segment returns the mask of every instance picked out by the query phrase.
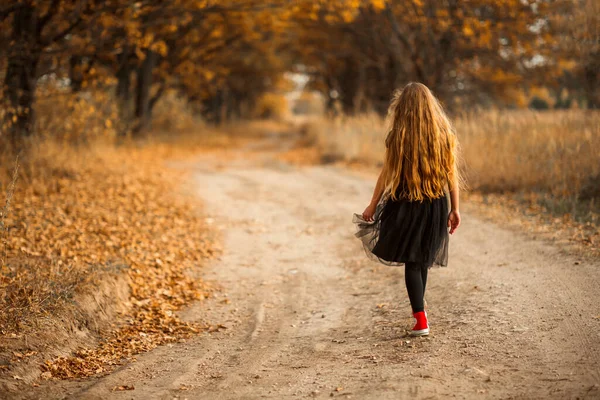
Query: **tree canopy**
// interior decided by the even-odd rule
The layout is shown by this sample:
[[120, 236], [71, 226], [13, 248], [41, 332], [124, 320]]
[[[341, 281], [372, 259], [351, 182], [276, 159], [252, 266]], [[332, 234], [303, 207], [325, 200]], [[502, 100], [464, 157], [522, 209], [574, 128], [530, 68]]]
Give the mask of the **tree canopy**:
[[581, 92], [590, 107], [599, 107], [599, 0], [298, 0], [140, 0], [7, 0], [0, 8], [0, 77], [2, 81], [3, 120], [2, 135], [16, 141], [31, 134], [35, 127], [35, 101], [40, 82], [52, 81], [73, 91], [112, 90], [120, 108], [120, 118], [131, 121], [132, 132], [143, 132], [150, 123], [153, 107], [166, 90], [176, 90], [188, 99], [208, 121], [218, 122], [231, 118], [243, 118], [261, 95], [273, 88], [285, 72], [295, 71], [308, 75], [311, 89], [321, 92], [332, 111], [339, 104], [342, 111], [352, 113], [373, 110], [384, 113], [391, 91], [409, 81], [420, 81], [429, 86], [447, 105], [509, 103], [517, 91], [540, 85]]

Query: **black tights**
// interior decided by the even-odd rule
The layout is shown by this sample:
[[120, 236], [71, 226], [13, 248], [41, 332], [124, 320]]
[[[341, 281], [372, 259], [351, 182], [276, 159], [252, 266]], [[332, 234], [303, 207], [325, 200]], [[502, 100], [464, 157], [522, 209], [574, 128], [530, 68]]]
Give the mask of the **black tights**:
[[405, 265], [405, 282], [413, 313], [424, 311], [424, 297], [426, 286], [428, 271], [428, 267], [419, 263], [407, 262]]

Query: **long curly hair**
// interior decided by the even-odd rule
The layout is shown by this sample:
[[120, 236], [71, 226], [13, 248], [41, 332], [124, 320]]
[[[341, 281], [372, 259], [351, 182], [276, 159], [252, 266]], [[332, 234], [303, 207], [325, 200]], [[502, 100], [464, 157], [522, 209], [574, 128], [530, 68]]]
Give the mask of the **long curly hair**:
[[426, 86], [420, 83], [409, 83], [403, 89], [395, 91], [388, 112], [388, 133], [386, 139], [386, 152], [383, 170], [384, 193], [395, 201], [400, 198], [412, 201], [420, 201], [442, 197], [447, 187], [451, 188], [455, 185], [461, 185], [462, 180], [457, 167], [458, 155], [458, 142], [453, 128], [440, 103]]

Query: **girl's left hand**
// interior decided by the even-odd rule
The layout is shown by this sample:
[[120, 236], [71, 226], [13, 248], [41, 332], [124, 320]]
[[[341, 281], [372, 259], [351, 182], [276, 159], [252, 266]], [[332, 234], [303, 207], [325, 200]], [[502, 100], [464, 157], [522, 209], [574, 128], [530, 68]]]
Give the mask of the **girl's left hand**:
[[458, 210], [453, 210], [449, 213], [448, 220], [448, 226], [450, 229], [449, 234], [453, 234], [460, 225], [461, 223], [461, 218], [460, 214]]
[[373, 217], [376, 211], [376, 205], [370, 204], [369, 204], [362, 214], [362, 216], [364, 220], [369, 222], [373, 221]]

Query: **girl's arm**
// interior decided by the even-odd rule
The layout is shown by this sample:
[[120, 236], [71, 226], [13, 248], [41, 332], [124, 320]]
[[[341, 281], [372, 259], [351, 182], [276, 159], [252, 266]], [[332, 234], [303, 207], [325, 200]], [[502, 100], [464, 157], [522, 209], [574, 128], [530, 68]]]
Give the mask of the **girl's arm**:
[[461, 223], [461, 218], [459, 208], [459, 184], [458, 179], [459, 178], [455, 177], [450, 187], [451, 210], [448, 217], [448, 226], [450, 229], [449, 233], [453, 234], [460, 225]]
[[371, 201], [363, 213], [363, 218], [367, 221], [372, 221], [378, 204], [383, 194], [384, 190], [383, 173], [383, 169], [379, 175], [373, 194]]
[[453, 181], [450, 189], [451, 211], [455, 210], [459, 211], [459, 186], [458, 179], [454, 177], [454, 183]]

